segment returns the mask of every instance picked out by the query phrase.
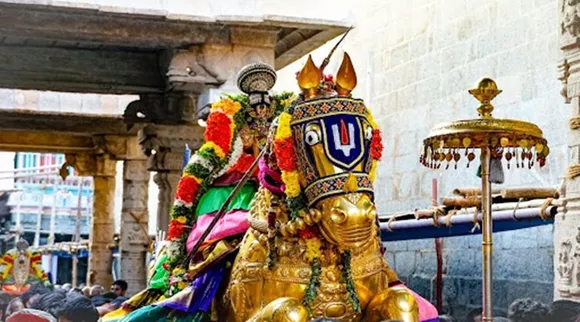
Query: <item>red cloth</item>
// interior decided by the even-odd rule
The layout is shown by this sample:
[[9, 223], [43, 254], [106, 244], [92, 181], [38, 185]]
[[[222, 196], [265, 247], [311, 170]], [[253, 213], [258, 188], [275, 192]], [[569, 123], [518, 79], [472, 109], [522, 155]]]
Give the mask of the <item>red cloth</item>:
[[56, 322], [56, 318], [45, 312], [36, 310], [26, 309], [26, 310], [12, 314], [6, 320], [6, 322]]

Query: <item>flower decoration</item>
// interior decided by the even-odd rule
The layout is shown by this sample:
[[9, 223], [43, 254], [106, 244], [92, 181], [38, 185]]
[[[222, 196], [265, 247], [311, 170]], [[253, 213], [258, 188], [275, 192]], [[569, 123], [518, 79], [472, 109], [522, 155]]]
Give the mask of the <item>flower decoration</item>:
[[[205, 133], [205, 142], [197, 152], [192, 156], [176, 189], [175, 202], [170, 214], [171, 218], [168, 229], [167, 238], [168, 244], [166, 248], [167, 262], [161, 266], [172, 275], [166, 283], [168, 295], [175, 294], [188, 284], [190, 277], [183, 268], [183, 261], [186, 254], [185, 242], [195, 222], [195, 210], [200, 199], [207, 187], [211, 186], [214, 180], [228, 171], [246, 171], [253, 162], [253, 158], [244, 157], [242, 140], [239, 136], [239, 131], [247, 125], [247, 113], [251, 109], [248, 95], [243, 94], [233, 96], [227, 95], [211, 105]], [[290, 103], [294, 94], [287, 92], [272, 97], [280, 107], [280, 102]]]
[[278, 126], [276, 130], [273, 150], [276, 157], [278, 167], [282, 173], [283, 189], [287, 197], [291, 218], [292, 219], [299, 217], [300, 211], [305, 209], [306, 203], [300, 201], [303, 197], [299, 181], [299, 174], [297, 170], [295, 149], [294, 148], [294, 141], [290, 124], [292, 116], [287, 110], [280, 115], [278, 122]]
[[372, 161], [371, 167], [370, 171], [369, 176], [372, 182], [374, 182], [376, 178], [376, 171], [378, 163], [382, 157], [383, 148], [381, 131], [379, 130], [378, 125], [375, 120], [370, 110], [367, 107], [367, 119], [372, 129], [373, 129], [372, 134], [370, 149], [370, 154]]
[[308, 226], [304, 229], [299, 231], [299, 236], [305, 241], [306, 247], [306, 256], [309, 262], [312, 263], [317, 260], [321, 257], [321, 248], [322, 244], [320, 236], [316, 230], [315, 226]]
[[324, 74], [323, 81], [325, 82], [334, 83], [334, 78], [332, 74], [326, 74], [325, 76]]
[[[27, 250], [26, 255], [30, 260], [30, 265], [29, 269], [31, 274], [30, 278], [37, 280], [47, 283], [48, 281], [48, 277], [46, 273], [42, 270], [41, 263], [41, 256], [39, 252]], [[7, 252], [0, 260], [0, 280], [4, 280], [8, 279], [13, 272], [13, 268], [14, 262], [17, 258], [20, 253], [14, 249]]]

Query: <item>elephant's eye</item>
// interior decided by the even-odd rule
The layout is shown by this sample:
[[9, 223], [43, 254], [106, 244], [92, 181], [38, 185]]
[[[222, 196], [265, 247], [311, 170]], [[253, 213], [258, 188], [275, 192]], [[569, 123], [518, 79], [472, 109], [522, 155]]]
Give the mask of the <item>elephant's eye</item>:
[[321, 130], [319, 125], [315, 123], [311, 123], [306, 126], [305, 131], [305, 138], [304, 136], [305, 141], [308, 145], [313, 146], [321, 142]]
[[319, 143], [320, 141], [320, 137], [318, 132], [314, 130], [310, 130], [306, 132], [305, 136], [305, 140], [308, 145], [315, 145]]

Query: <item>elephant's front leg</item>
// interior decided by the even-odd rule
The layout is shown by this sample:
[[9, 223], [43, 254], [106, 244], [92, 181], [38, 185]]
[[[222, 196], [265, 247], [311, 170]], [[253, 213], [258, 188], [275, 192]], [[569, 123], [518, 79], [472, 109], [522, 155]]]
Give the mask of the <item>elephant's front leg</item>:
[[418, 307], [418, 303], [412, 294], [408, 290], [397, 288], [388, 288], [377, 294], [371, 301], [367, 307], [364, 321], [369, 322], [375, 322], [387, 320], [392, 320], [408, 322], [419, 322]]
[[294, 298], [280, 298], [271, 302], [262, 309], [247, 322], [275, 322], [279, 321], [288, 322], [305, 322], [309, 321], [309, 315], [307, 309], [302, 305], [300, 301]]

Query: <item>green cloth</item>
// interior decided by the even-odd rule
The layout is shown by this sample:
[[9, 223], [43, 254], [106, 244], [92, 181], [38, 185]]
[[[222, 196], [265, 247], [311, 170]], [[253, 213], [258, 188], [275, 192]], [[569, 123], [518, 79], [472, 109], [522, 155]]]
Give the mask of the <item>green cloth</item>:
[[[196, 210], [195, 216], [197, 218], [202, 215], [217, 212], [223, 205], [234, 189], [234, 186], [228, 186], [226, 187], [212, 187], [201, 197]], [[240, 189], [239, 193], [236, 195], [228, 207], [226, 211], [229, 211], [234, 209], [243, 210], [249, 210], [251, 201], [252, 201], [257, 191], [257, 189], [254, 184], [249, 183]]]
[[156, 262], [155, 269], [154, 273], [150, 280], [149, 287], [162, 290], [164, 293], [166, 290], [166, 282], [169, 277], [169, 273], [163, 268], [163, 264], [167, 263], [167, 255], [163, 252]]

